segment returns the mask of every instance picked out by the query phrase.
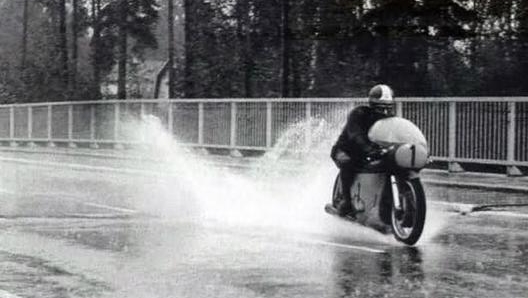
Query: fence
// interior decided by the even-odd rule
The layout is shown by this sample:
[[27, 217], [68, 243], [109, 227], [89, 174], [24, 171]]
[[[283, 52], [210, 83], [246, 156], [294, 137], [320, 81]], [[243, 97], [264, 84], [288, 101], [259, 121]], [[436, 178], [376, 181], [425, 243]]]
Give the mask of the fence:
[[[310, 123], [309, 119], [324, 119], [328, 122], [342, 125], [349, 110], [365, 100], [359, 99], [203, 99], [149, 100], [61, 102], [0, 105], [0, 141], [13, 145], [44, 143], [51, 145], [65, 143], [72, 147], [83, 143], [95, 147], [105, 143], [118, 147], [142, 142], [124, 133], [123, 122], [133, 116], [156, 115], [170, 132], [186, 145], [208, 148], [219, 148], [233, 150], [268, 150], [276, 143], [281, 132], [292, 123]], [[505, 166], [509, 175], [520, 175], [519, 167], [528, 167], [528, 102], [528, 98], [400, 98], [397, 103], [397, 114], [409, 119], [421, 128], [429, 142], [433, 160], [448, 162], [450, 171], [461, 170], [459, 163], [489, 164]], [[309, 144], [311, 140], [311, 129], [305, 129], [304, 143]]]

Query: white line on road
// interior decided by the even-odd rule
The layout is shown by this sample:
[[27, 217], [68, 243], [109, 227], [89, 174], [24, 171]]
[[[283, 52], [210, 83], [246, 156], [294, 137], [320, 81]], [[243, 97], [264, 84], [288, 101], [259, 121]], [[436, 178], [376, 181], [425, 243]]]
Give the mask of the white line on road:
[[301, 240], [301, 241], [313, 244], [343, 248], [350, 249], [358, 250], [373, 253], [387, 253], [383, 250], [382, 250], [361, 246], [345, 244], [338, 243], [325, 241], [318, 240], [302, 239]]
[[[80, 204], [87, 206], [119, 212], [123, 213], [134, 214], [139, 212], [139, 211], [132, 209], [121, 207], [113, 206], [105, 204], [95, 203], [82, 201], [82, 198], [77, 198], [65, 193], [36, 192], [28, 192], [22, 194], [33, 196], [59, 197], [60, 199], [69, 201], [73, 201]], [[20, 193], [6, 189], [0, 187], [0, 193], [11, 195], [16, 195]]]
[[80, 202], [76, 200], [78, 202], [85, 205], [93, 207], [115, 211], [125, 213], [132, 213], [130, 214], [138, 213], [138, 211], [136, 210], [126, 208], [110, 206], [110, 205], [96, 203], [84, 202]]
[[118, 168], [106, 166], [97, 166], [80, 164], [72, 163], [54, 162], [48, 161], [40, 161], [28, 159], [0, 157], [0, 161], [5, 162], [9, 162], [22, 164], [35, 165], [50, 167], [55, 167], [68, 168], [76, 170], [101, 171], [121, 173], [129, 174], [133, 174], [162, 175], [160, 172], [141, 169], [123, 168]]

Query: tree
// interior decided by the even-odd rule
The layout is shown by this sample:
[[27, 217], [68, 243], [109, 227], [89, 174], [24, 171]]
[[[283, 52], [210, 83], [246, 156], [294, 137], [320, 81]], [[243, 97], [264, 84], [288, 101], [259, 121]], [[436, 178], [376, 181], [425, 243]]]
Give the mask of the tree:
[[290, 27], [289, 21], [290, 15], [290, 5], [289, 0], [282, 0], [282, 74], [282, 86], [281, 91], [282, 97], [290, 97], [290, 92], [289, 90], [290, 82]]
[[127, 97], [126, 83], [127, 67], [127, 60], [128, 36], [127, 23], [128, 11], [129, 5], [127, 0], [120, 0], [119, 4], [118, 19], [118, 82], [118, 86], [117, 97], [120, 99], [126, 99]]
[[[84, 34], [87, 28], [85, 20], [87, 15], [85, 5], [85, 0], [37, 0], [33, 6], [38, 10], [40, 20], [35, 16], [35, 22], [40, 21], [45, 28], [50, 31], [44, 35], [40, 34], [40, 38], [44, 38], [46, 41], [45, 47], [53, 48], [53, 53], [47, 57], [51, 66], [45, 71], [49, 74], [49, 78], [53, 83], [49, 84], [49, 89], [56, 88], [58, 95], [53, 98], [73, 99], [77, 97], [77, 94], [81, 94], [83, 89], [77, 88], [77, 69], [79, 49], [78, 46], [78, 37]], [[32, 75], [26, 68], [24, 71], [28, 76]], [[47, 52], [39, 49], [41, 55]], [[67, 36], [71, 31], [71, 39]], [[67, 8], [71, 6], [71, 10]]]
[[63, 85], [64, 90], [70, 90], [68, 83], [68, 56], [67, 33], [66, 20], [67, 16], [66, 11], [66, 0], [59, 0], [58, 8], [59, 16], [59, 38], [58, 49], [60, 57], [60, 68], [61, 70], [60, 75]]
[[21, 68], [22, 72], [25, 69], [27, 61], [27, 46], [28, 32], [29, 12], [29, 0], [24, 0], [23, 13], [23, 26], [22, 47]]
[[[156, 37], [154, 36], [152, 27], [156, 22], [158, 18], [158, 6], [156, 0], [113, 0], [101, 8], [99, 25], [100, 29], [98, 40], [99, 47], [95, 48], [99, 51], [96, 55], [101, 55], [101, 60], [99, 64], [102, 70], [110, 71], [116, 62], [114, 49], [117, 49], [118, 79], [118, 98], [123, 99], [127, 99], [127, 87], [126, 89], [128, 56], [131, 55], [141, 59], [141, 55], [146, 48], [153, 48], [157, 47]], [[129, 37], [133, 38], [136, 41], [129, 51]]]
[[[30, 1], [22, 7], [23, 12], [22, 23], [22, 56], [21, 61], [24, 66], [20, 70], [19, 74], [22, 78], [21, 83], [22, 90], [16, 91], [20, 98], [25, 98], [31, 101], [50, 98], [57, 100], [67, 98], [68, 66], [68, 47], [66, 33], [67, 20], [66, 5], [66, 1], [39, 0], [32, 2]], [[31, 38], [27, 35], [31, 32]]]
[[235, 11], [237, 26], [237, 33], [238, 49], [240, 57], [240, 72], [243, 77], [243, 88], [242, 95], [249, 98], [253, 96], [252, 84], [254, 67], [253, 54], [253, 43], [252, 39], [253, 31], [253, 25], [252, 18], [254, 6], [253, 1], [249, 0], [248, 1], [236, 2]]
[[70, 83], [69, 88], [70, 86], [70, 94], [74, 95], [73, 94], [74, 90], [76, 90], [77, 84], [77, 78], [78, 56], [78, 34], [79, 28], [78, 24], [79, 14], [79, 0], [72, 0], [72, 47], [71, 62]]
[[93, 74], [93, 83], [92, 92], [94, 97], [98, 99], [101, 98], [101, 94], [100, 90], [101, 86], [101, 66], [103, 58], [103, 52], [101, 46], [100, 37], [101, 27], [100, 20], [101, 4], [101, 0], [91, 0], [91, 18], [92, 24], [93, 34], [91, 42], [92, 52], [91, 58], [92, 62]]
[[464, 40], [476, 34], [470, 30], [470, 24], [476, 20], [477, 16], [474, 12], [454, 1], [438, 0], [426, 0], [422, 1], [410, 0], [392, 0], [390, 1], [377, 1], [374, 8], [367, 11], [361, 20], [361, 26], [355, 35], [363, 38], [370, 46], [364, 48], [363, 55], [370, 59], [377, 60], [374, 79], [377, 81], [390, 82], [397, 86], [401, 92], [411, 95], [425, 95], [430, 93], [430, 82], [428, 76], [435, 63], [435, 57], [431, 56], [433, 48], [444, 48], [454, 47], [454, 40]]
[[173, 0], [167, 0], [168, 4], [168, 90], [169, 98], [174, 98], [176, 93], [175, 86], [176, 77], [175, 73], [174, 60], [175, 53], [174, 42], [174, 4]]

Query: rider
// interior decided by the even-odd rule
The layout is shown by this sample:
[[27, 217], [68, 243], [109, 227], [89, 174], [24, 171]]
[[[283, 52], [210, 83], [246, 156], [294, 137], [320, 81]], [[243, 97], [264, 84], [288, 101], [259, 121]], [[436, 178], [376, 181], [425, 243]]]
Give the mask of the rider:
[[[381, 119], [393, 116], [394, 105], [393, 96], [393, 90], [387, 85], [380, 84], [375, 86], [369, 91], [368, 98], [368, 106], [359, 106], [355, 108], [349, 113], [346, 124], [344, 128], [331, 151], [331, 157], [340, 170], [341, 184], [344, 189], [349, 190], [352, 184], [353, 179], [359, 168], [366, 164], [369, 159], [375, 159], [381, 156], [383, 149], [377, 144], [370, 141], [368, 137], [369, 130], [374, 123]], [[343, 199], [334, 206], [341, 217], [354, 211], [351, 202], [350, 191], [343, 191]]]

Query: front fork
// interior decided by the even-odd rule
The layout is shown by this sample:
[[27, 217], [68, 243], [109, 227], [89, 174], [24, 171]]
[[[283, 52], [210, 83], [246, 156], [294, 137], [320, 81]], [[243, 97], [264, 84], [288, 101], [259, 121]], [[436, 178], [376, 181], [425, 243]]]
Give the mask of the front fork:
[[[403, 210], [407, 210], [407, 200], [402, 200], [399, 189], [397, 180], [396, 175], [392, 174], [390, 174], [390, 181], [392, 193], [393, 207], [397, 212], [397, 214], [402, 214]], [[399, 175], [400, 179], [407, 180], [411, 181], [410, 180], [419, 178], [419, 175], [417, 171], [410, 171], [403, 174], [404, 175]]]
[[393, 203], [393, 207], [394, 207], [396, 211], [402, 211], [402, 204], [400, 200], [399, 191], [396, 178], [395, 175], [390, 175], [390, 181], [392, 193]]

